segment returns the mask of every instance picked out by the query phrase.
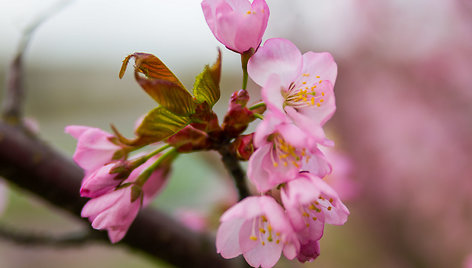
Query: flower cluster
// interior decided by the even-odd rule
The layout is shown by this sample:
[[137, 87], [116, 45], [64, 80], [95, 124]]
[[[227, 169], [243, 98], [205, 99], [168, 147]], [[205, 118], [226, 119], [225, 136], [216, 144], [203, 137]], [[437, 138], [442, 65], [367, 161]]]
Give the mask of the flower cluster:
[[[337, 73], [337, 66], [330, 54], [310, 52], [303, 54], [289, 40], [277, 38], [269, 39], [260, 47], [269, 16], [269, 8], [264, 0], [203, 0], [202, 7], [206, 20], [216, 38], [229, 49], [241, 55], [243, 74], [242, 89], [235, 91], [229, 101], [229, 107], [221, 125], [212, 107], [220, 99], [221, 51], [213, 65], [207, 65], [197, 77], [191, 94], [159, 58], [147, 53], [134, 53], [125, 58], [119, 76], [123, 76], [130, 60], [135, 59], [134, 76], [138, 83], [159, 105], [145, 115], [136, 127], [134, 139], [127, 139], [113, 127], [114, 135], [99, 129], [81, 126], [68, 126], [65, 131], [78, 140], [74, 160], [85, 172], [80, 193], [83, 197], [91, 198], [82, 210], [82, 217], [88, 217], [95, 229], [107, 230], [111, 241], [115, 243], [122, 239], [142, 206], [146, 206], [164, 185], [173, 159], [179, 154], [205, 150], [214, 150], [220, 153], [227, 168], [233, 175], [241, 200], [222, 215], [216, 238], [217, 251], [225, 258], [232, 258], [242, 254], [251, 266], [273, 267], [283, 253], [289, 259], [297, 259], [301, 262], [314, 260], [320, 253], [319, 241], [323, 235], [325, 224], [341, 225], [345, 223], [349, 213], [336, 192], [323, 179], [332, 172], [332, 166], [320, 148], [335, 145], [326, 137], [323, 127], [336, 110], [333, 89]], [[262, 101], [248, 108], [249, 94], [246, 90], [248, 77], [261, 86]], [[257, 195], [251, 197], [239, 166], [238, 160], [248, 161], [247, 177], [257, 191]], [[261, 119], [254, 133], [244, 134], [249, 124], [257, 119]], [[144, 147], [157, 147], [152, 152], [145, 153]], [[199, 220], [197, 231], [206, 225]]]
[[[340, 199], [338, 195], [322, 178], [331, 173], [332, 169], [328, 160], [318, 146], [331, 146], [335, 144], [327, 138], [322, 128], [336, 110], [333, 88], [337, 74], [337, 67], [330, 53], [309, 52], [302, 54], [294, 44], [285, 39], [276, 38], [267, 40], [262, 47], [258, 47], [264, 31], [258, 31], [258, 36], [254, 35], [256, 27], [242, 35], [241, 31], [252, 14], [253, 25], [266, 25], [266, 16], [254, 16], [253, 6], [261, 5], [259, 1], [254, 1], [251, 6], [248, 0], [236, 1], [203, 1], [202, 6], [208, 23], [216, 38], [229, 48], [243, 54], [249, 49], [233, 49], [239, 44], [253, 44], [252, 49], [257, 52], [249, 58], [247, 70], [252, 80], [262, 87], [261, 94], [267, 110], [253, 137], [252, 145], [255, 150], [249, 158], [248, 173], [249, 180], [254, 184], [260, 196], [247, 197], [231, 208], [221, 218], [221, 224], [217, 233], [217, 250], [224, 258], [233, 258], [241, 253], [252, 267], [273, 267], [282, 253], [289, 259], [297, 258], [300, 262], [311, 261], [320, 254], [319, 241], [323, 234], [324, 224], [342, 225], [346, 222], [349, 212]], [[226, 28], [228, 39], [221, 38], [221, 28]], [[221, 6], [234, 6], [231, 12]], [[233, 26], [229, 28], [226, 22], [234, 20]], [[261, 9], [260, 14], [269, 14], [268, 10]]]
[[92, 199], [87, 202], [82, 211], [82, 217], [87, 217], [92, 223], [93, 228], [101, 230], [107, 230], [111, 242], [116, 243], [122, 239], [142, 206], [146, 206], [159, 191], [166, 181], [167, 176], [170, 170], [170, 161], [163, 161], [157, 162], [159, 154], [152, 156], [138, 157], [127, 161], [121, 157], [117, 159], [116, 155], [123, 154], [125, 149], [114, 136], [100, 129], [82, 126], [69, 126], [64, 130], [78, 140], [76, 151], [73, 157], [74, 161], [84, 170], [85, 174], [80, 191], [80, 196]]

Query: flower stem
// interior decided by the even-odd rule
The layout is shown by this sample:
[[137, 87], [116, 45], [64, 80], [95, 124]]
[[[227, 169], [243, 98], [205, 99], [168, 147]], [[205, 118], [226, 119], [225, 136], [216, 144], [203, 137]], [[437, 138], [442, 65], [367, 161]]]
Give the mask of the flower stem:
[[254, 110], [261, 107], [265, 107], [267, 105], [263, 102], [259, 102], [261, 103], [257, 103], [253, 105], [250, 107], [249, 106], [249, 110]]
[[145, 157], [146, 161], [152, 157], [165, 150], [171, 147], [171, 145], [167, 144], [165, 144], [165, 145], [157, 149], [151, 153], [149, 154]]
[[241, 63], [243, 74], [243, 78], [242, 89], [245, 90], [246, 90], [248, 81], [248, 76], [247, 65], [250, 58], [254, 53], [254, 49], [251, 48], [251, 49], [241, 54]]
[[252, 114], [255, 115], [253, 116], [259, 119], [262, 120], [264, 119], [264, 116], [260, 114], [256, 113]]
[[[136, 180], [135, 183], [138, 185], [143, 186], [154, 170], [160, 166], [164, 161], [170, 159], [175, 158], [178, 154], [177, 149], [173, 148], [161, 156], [152, 164], [142, 172]], [[155, 152], [151, 153], [152, 154]]]

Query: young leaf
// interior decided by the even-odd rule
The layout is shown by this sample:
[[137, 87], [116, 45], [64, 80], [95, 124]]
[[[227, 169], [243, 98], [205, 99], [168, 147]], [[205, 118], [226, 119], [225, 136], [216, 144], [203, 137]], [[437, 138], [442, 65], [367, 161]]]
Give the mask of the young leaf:
[[118, 77], [122, 78], [125, 72], [128, 63], [131, 58], [135, 58], [135, 72], [139, 72], [144, 74], [148, 78], [165, 80], [173, 83], [182, 88], [185, 88], [182, 84], [174, 74], [167, 67], [161, 60], [155, 56], [151, 54], [138, 52], [127, 56], [124, 60]]
[[175, 114], [180, 115], [187, 116], [195, 112], [195, 103], [192, 97], [188, 91], [173, 82], [160, 79], [148, 79], [139, 75], [136, 71], [135, 76], [137, 81], [140, 85], [154, 100], [167, 109]]
[[197, 76], [194, 86], [193, 93], [198, 102], [202, 103], [207, 102], [211, 107], [219, 100], [220, 96], [220, 90], [219, 86], [221, 71], [221, 52], [222, 51], [218, 50], [218, 57], [215, 63], [211, 67], [206, 65], [202, 73]]
[[155, 142], [162, 140], [172, 135], [180, 130], [190, 123], [190, 119], [187, 117], [178, 116], [161, 106], [154, 109], [149, 112], [143, 120], [141, 124], [136, 130], [136, 134], [138, 135], [138, 139]]
[[195, 104], [193, 98], [178, 79], [158, 58], [153, 55], [144, 53], [134, 53], [125, 58], [119, 74], [120, 78], [124, 75], [128, 63], [131, 58], [135, 58], [135, 78], [140, 85], [153, 99], [173, 113], [180, 115], [189, 115], [193, 113], [195, 109]]

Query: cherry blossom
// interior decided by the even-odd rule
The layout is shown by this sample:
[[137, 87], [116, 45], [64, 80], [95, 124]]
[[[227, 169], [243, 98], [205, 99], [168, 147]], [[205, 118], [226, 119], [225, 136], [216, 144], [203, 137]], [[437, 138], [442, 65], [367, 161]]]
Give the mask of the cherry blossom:
[[299, 250], [299, 245], [289, 221], [286, 217], [282, 207], [271, 197], [267, 196], [252, 196], [244, 199], [228, 210], [223, 214], [220, 220], [221, 224], [217, 232], [216, 242], [217, 252], [221, 254], [224, 258], [233, 258], [241, 254], [252, 267], [271, 267], [275, 265], [279, 259], [282, 252], [289, 259], [295, 258]]
[[251, 156], [249, 160], [248, 171], [248, 177], [256, 186], [258, 192], [264, 192], [280, 184], [295, 178], [300, 171], [309, 171], [321, 177], [325, 176], [331, 172], [331, 166], [323, 154], [318, 148], [317, 140], [294, 124], [286, 115], [278, 110], [269, 110], [262, 121], [258, 126], [254, 138], [254, 144], [257, 149]]
[[74, 161], [82, 168], [85, 170], [86, 175], [111, 162], [114, 154], [122, 148], [111, 141], [114, 136], [100, 129], [91, 127], [71, 125], [65, 128], [65, 132], [69, 134], [78, 140], [76, 150], [73, 157]]
[[301, 253], [297, 256], [300, 261], [309, 261], [315, 259], [319, 254], [319, 246], [317, 241], [322, 237], [325, 224], [341, 225], [345, 223], [350, 212], [341, 201], [335, 191], [325, 182], [320, 178], [307, 172], [302, 172], [293, 180], [284, 185], [281, 191], [281, 198], [285, 207], [291, 223], [298, 237], [301, 247]]
[[201, 4], [206, 21], [217, 40], [219, 41], [229, 49], [239, 53], [243, 53], [252, 49], [256, 50], [259, 46], [266, 28], [269, 16], [269, 9], [265, 0], [255, 0], [251, 3], [249, 0], [204, 0]]
[[280, 38], [274, 38], [266, 41], [262, 47], [250, 59], [248, 63], [248, 73], [253, 80], [262, 87], [262, 98], [268, 105], [285, 112], [299, 127], [317, 136], [324, 145], [333, 146], [332, 142], [326, 139], [322, 126], [331, 118], [336, 108], [333, 88], [337, 74], [337, 66], [332, 57], [329, 53], [322, 53], [308, 52], [302, 55], [296, 46], [288, 40]]

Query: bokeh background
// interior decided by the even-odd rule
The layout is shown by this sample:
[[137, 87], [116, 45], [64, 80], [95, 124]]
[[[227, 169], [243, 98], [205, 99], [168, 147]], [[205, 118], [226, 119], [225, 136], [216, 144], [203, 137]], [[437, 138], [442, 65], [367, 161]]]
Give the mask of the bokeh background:
[[[321, 243], [322, 254], [315, 262], [305, 265], [282, 261], [276, 267], [462, 267], [472, 247], [472, 2], [468, 0], [268, 0], [271, 14], [265, 38], [282, 37], [290, 39], [303, 51], [327, 51], [333, 54], [340, 68], [336, 87], [337, 113], [327, 125], [329, 136], [337, 142], [332, 158], [336, 172], [329, 179], [339, 190], [352, 214], [345, 226], [328, 226]], [[61, 10], [48, 18], [36, 31], [25, 55], [26, 78], [26, 116], [39, 123], [40, 137], [68, 156], [72, 155], [76, 142], [62, 131], [66, 125], [81, 124], [108, 129], [111, 122], [126, 134], [131, 135], [135, 120], [156, 105], [139, 87], [129, 73], [120, 81], [118, 73], [123, 57], [135, 51], [154, 53], [190, 88], [203, 66], [216, 60], [216, 47], [222, 47], [213, 37], [204, 20], [198, 0], [78, 0], [68, 2]], [[234, 195], [225, 172], [213, 153], [197, 153], [181, 156], [176, 163], [170, 184], [152, 205], [174, 215], [188, 215], [188, 210], [200, 215], [209, 215]], [[124, 247], [94, 244], [72, 249], [25, 248], [0, 239], [0, 267], [168, 267]], [[8, 202], [0, 223], [25, 230], [59, 235], [83, 229], [82, 224], [26, 192], [8, 184]], [[50, 0], [0, 0], [0, 83], [4, 86], [6, 71], [18, 44], [22, 30], [40, 16], [49, 12], [59, 2]], [[238, 54], [223, 50], [222, 99], [215, 107], [221, 115], [226, 111], [228, 96], [240, 87], [241, 79]], [[250, 83], [252, 100], [258, 101], [258, 88]], [[210, 216], [209, 226], [214, 226], [216, 217]]]

